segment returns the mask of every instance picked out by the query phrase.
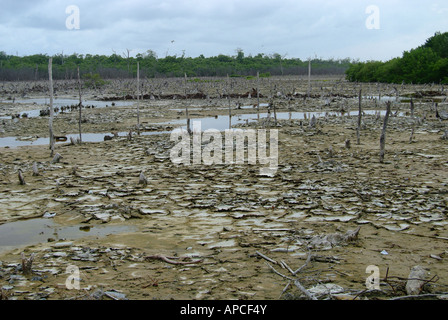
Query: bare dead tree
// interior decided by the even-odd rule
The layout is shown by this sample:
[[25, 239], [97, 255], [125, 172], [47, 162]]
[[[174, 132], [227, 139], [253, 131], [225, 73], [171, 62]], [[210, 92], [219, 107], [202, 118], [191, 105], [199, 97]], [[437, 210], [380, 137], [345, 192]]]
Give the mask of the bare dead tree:
[[360, 136], [362, 112], [362, 89], [360, 89], [359, 92], [359, 112], [358, 116], [357, 133], [357, 144], [360, 145]]
[[226, 84], [227, 90], [226, 88], [227, 94], [228, 103], [229, 119], [229, 129], [231, 129], [231, 116], [232, 118], [231, 109], [231, 103], [230, 90], [230, 86], [229, 77], [227, 73], [227, 79]]
[[139, 107], [139, 103], [140, 87], [139, 89], [140, 84], [139, 75], [139, 62], [137, 62], [137, 134], [140, 135], [140, 118]]
[[311, 58], [309, 58], [308, 63], [308, 89], [307, 94], [308, 98], [310, 97], [311, 89]]
[[79, 99], [79, 119], [78, 123], [79, 129], [79, 143], [82, 143], [82, 132], [81, 128], [82, 118], [82, 102], [81, 87], [80, 74], [79, 69], [79, 65], [77, 68], [78, 85]]
[[[190, 126], [190, 120], [188, 110], [188, 103], [186, 103], [186, 110], [187, 126], [187, 130], [190, 135], [192, 134], [192, 132]], [[185, 72], [184, 74], [184, 90], [185, 98], [187, 98], [187, 76]]]
[[259, 73], [257, 70], [257, 109], [258, 121], [260, 120], [260, 116], [259, 111], [260, 107], [259, 90], [260, 90], [259, 85]]
[[391, 102], [389, 101], [387, 101], [386, 106], [387, 108], [384, 120], [382, 132], [380, 138], [380, 162], [382, 163], [384, 162], [385, 150], [386, 133], [387, 125], [389, 117], [391, 110]]
[[53, 124], [54, 113], [53, 104], [53, 89], [52, 68], [52, 59], [50, 56], [49, 61], [48, 67], [49, 79], [50, 101], [50, 112], [49, 125], [50, 143], [51, 157], [53, 157], [54, 151], [54, 147], [55, 141], [54, 143]]
[[126, 52], [123, 52], [124, 59], [125, 58], [127, 59], [128, 75], [129, 77], [130, 71], [130, 52], [133, 50], [127, 49], [126, 48]]

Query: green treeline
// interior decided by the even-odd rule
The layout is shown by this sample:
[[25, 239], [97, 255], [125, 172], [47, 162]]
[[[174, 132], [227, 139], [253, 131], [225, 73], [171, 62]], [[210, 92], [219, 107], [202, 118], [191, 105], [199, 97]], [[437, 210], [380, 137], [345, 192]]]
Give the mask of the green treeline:
[[[136, 76], [137, 60], [140, 67], [140, 76], [149, 78], [160, 77], [179, 77], [185, 74], [190, 77], [217, 76], [255, 76], [258, 71], [265, 76], [274, 75], [308, 75], [308, 61], [302, 61], [296, 58], [287, 59], [278, 54], [269, 55], [261, 54], [254, 56], [246, 56], [242, 50], [238, 50], [235, 56], [220, 55], [211, 57], [200, 56], [195, 58], [182, 56], [167, 56], [159, 59], [151, 49], [143, 54], [137, 54], [135, 58], [113, 54], [109, 56], [103, 55], [78, 54], [53, 56], [53, 79], [77, 79], [77, 67], [79, 66], [81, 75], [85, 78], [87, 74], [97, 74], [103, 79], [126, 78], [132, 78]], [[0, 50], [0, 80], [6, 81], [25, 80], [37, 80], [48, 79], [48, 56], [44, 54], [38, 54], [22, 57], [7, 55]], [[312, 74], [339, 74], [343, 75], [352, 62], [348, 58], [339, 60], [329, 59], [312, 59]]]
[[371, 82], [400, 83], [412, 83], [416, 84], [431, 83], [448, 83], [448, 32], [443, 33], [437, 32], [435, 35], [426, 40], [425, 44], [409, 51], [405, 51], [401, 58], [395, 58], [386, 62], [370, 61], [353, 64], [345, 71], [348, 81]]

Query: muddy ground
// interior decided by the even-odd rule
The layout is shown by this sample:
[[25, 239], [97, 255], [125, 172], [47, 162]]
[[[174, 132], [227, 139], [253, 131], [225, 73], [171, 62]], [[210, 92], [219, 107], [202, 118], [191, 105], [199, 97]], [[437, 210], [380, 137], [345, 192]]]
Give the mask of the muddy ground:
[[[173, 145], [169, 133], [138, 136], [135, 131], [136, 106], [83, 109], [82, 132], [133, 132], [132, 139], [122, 135], [112, 140], [81, 144], [57, 143], [55, 150], [63, 159], [53, 164], [48, 145], [0, 148], [0, 225], [45, 217], [58, 225], [46, 240], [23, 244], [12, 248], [0, 243], [0, 282], [2, 299], [305, 299], [309, 297], [297, 287], [298, 282], [317, 299], [391, 299], [410, 295], [405, 288], [412, 267], [419, 265], [427, 270], [420, 292], [421, 298], [446, 299], [448, 291], [448, 208], [448, 140], [442, 138], [448, 123], [435, 118], [434, 103], [446, 111], [446, 90], [437, 86], [383, 86], [363, 84], [362, 89], [367, 95], [391, 97], [393, 113], [388, 122], [385, 163], [379, 162], [379, 144], [384, 115], [363, 115], [359, 145], [356, 140], [357, 116], [347, 116], [346, 111], [357, 111], [359, 86], [337, 78], [313, 78], [311, 96], [307, 97], [308, 81], [290, 77], [262, 79], [260, 103], [274, 102], [277, 111], [345, 111], [344, 115], [319, 117], [313, 127], [308, 119], [274, 120], [249, 123], [249, 128], [279, 129], [279, 165], [275, 176], [260, 176], [260, 164], [178, 165], [171, 162], [169, 152]], [[206, 92], [206, 99], [181, 99], [183, 80], [146, 81], [146, 93], [154, 93], [154, 99], [139, 101], [141, 129], [167, 131], [172, 125], [160, 124], [170, 120], [185, 120], [185, 106], [192, 118], [228, 115], [229, 101], [218, 96], [228, 79], [191, 82], [187, 90]], [[48, 117], [1, 119], [0, 137], [48, 137]], [[242, 96], [230, 100], [232, 114], [257, 113], [257, 108], [237, 108], [257, 103], [257, 97], [243, 95], [256, 85], [255, 80], [234, 79], [231, 91]], [[3, 83], [2, 116], [21, 111], [36, 109], [35, 105], [12, 103], [11, 96], [23, 96], [20, 85]], [[55, 135], [77, 134], [78, 127], [76, 111], [57, 115], [54, 121]], [[380, 290], [366, 289], [367, 266], [379, 267]], [[94, 99], [118, 96], [117, 88], [111, 85], [100, 92], [86, 91], [85, 96]], [[127, 232], [94, 235], [89, 231], [106, 226], [128, 226]], [[385, 102], [364, 98], [362, 104], [364, 110], [385, 110]], [[77, 237], [60, 237], [57, 230], [74, 225], [79, 231]], [[179, 94], [177, 99], [157, 99], [157, 92], [163, 90]], [[68, 85], [58, 95], [75, 99], [78, 91]], [[30, 273], [22, 268], [22, 252], [26, 260], [35, 254]], [[70, 271], [79, 270], [79, 290], [69, 285], [77, 283]], [[25, 98], [45, 96], [46, 91], [25, 93]], [[410, 113], [409, 95], [414, 95], [414, 115]], [[26, 185], [19, 184], [18, 169], [23, 172]], [[347, 233], [359, 229], [356, 237], [343, 238]], [[142, 171], [148, 184], [138, 184]], [[33, 176], [33, 162], [40, 173]], [[31, 232], [18, 228], [17, 234]], [[398, 92], [402, 100], [394, 100]]]

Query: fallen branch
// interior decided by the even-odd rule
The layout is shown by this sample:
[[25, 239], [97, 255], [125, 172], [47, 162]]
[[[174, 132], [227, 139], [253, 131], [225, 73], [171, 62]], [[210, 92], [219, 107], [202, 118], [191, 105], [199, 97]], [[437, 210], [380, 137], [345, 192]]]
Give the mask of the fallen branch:
[[293, 270], [287, 265], [285, 261], [281, 260], [280, 262], [282, 266], [288, 270], [288, 272], [289, 270], [291, 274], [295, 275]]
[[268, 263], [266, 261], [266, 263], [271, 269], [272, 270], [277, 274], [284, 278], [285, 278], [291, 281], [295, 281], [295, 279], [289, 277], [284, 275], [279, 272], [273, 267]]
[[269, 231], [273, 232], [284, 231], [290, 232], [295, 231], [294, 229], [280, 228], [266, 229], [262, 229], [256, 228], [251, 230], [256, 231]]
[[287, 279], [293, 282], [298, 289], [303, 293], [311, 300], [318, 300], [316, 297], [303, 287], [298, 279], [293, 279], [289, 277], [284, 275], [279, 272], [273, 267], [268, 263], [266, 261], [266, 263], [274, 272], [282, 277]]
[[257, 254], [264, 259], [272, 263], [277, 264], [278, 264], [278, 262], [264, 255], [258, 251], [256, 251]]
[[316, 297], [303, 287], [299, 281], [297, 280], [295, 280], [294, 283], [298, 289], [304, 293], [310, 300], [319, 300]]
[[153, 259], [157, 259], [162, 260], [168, 263], [177, 265], [188, 264], [192, 264], [199, 263], [203, 261], [202, 259], [189, 261], [175, 261], [171, 259], [180, 259], [177, 257], [169, 257], [161, 255], [150, 255], [152, 256], [147, 256], [146, 255], [145, 260]]
[[418, 298], [431, 297], [435, 297], [447, 295], [448, 293], [443, 293], [435, 294], [429, 293], [429, 294], [411, 295], [401, 296], [392, 298], [389, 300], [396, 300], [411, 299]]
[[311, 260], [312, 256], [311, 252], [309, 252], [306, 260], [304, 264], [295, 271], [294, 270], [293, 275], [295, 275], [300, 272], [308, 265]]

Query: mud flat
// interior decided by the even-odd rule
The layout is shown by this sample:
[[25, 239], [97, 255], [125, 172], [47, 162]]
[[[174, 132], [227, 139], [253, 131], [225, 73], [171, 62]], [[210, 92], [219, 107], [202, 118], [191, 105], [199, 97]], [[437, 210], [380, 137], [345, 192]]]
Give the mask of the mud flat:
[[[448, 140], [442, 138], [448, 123], [435, 117], [433, 96], [416, 100], [412, 117], [408, 101], [394, 100], [387, 130], [386, 155], [384, 163], [379, 162], [379, 142], [384, 116], [384, 103], [371, 99], [363, 99], [363, 110], [374, 110], [363, 114], [359, 146], [356, 142], [358, 86], [338, 79], [314, 79], [313, 96], [304, 99], [308, 82], [284, 77], [264, 82], [262, 103], [273, 102], [281, 115], [275, 121], [273, 108], [267, 120], [264, 108], [258, 121], [257, 108], [237, 108], [256, 104], [257, 98], [230, 99], [232, 118], [251, 113], [253, 120], [236, 124], [242, 128], [279, 129], [279, 168], [273, 177], [260, 175], [259, 164], [177, 165], [170, 160], [171, 140], [168, 128], [185, 125], [185, 111], [188, 106], [190, 118], [227, 119], [229, 100], [214, 96], [211, 86], [209, 99], [147, 99], [140, 102], [142, 128], [157, 134], [138, 136], [135, 131], [136, 104], [84, 110], [83, 132], [90, 133], [133, 132], [132, 139], [125, 135], [106, 141], [77, 144], [60, 143], [55, 146], [62, 159], [53, 164], [48, 145], [12, 146], [0, 149], [0, 220], [5, 231], [12, 223], [26, 234], [22, 237], [7, 237], [0, 246], [0, 284], [2, 298], [13, 299], [269, 299], [382, 299], [407, 298], [406, 285], [411, 269], [418, 264], [428, 272], [420, 293], [421, 298], [446, 299], [448, 290], [448, 225]], [[3, 119], [1, 137], [47, 136], [48, 117]], [[76, 112], [56, 115], [55, 132], [59, 135], [77, 134], [78, 123]], [[379, 267], [379, 290], [365, 288], [369, 265]], [[69, 289], [66, 282], [74, 266], [79, 270], [79, 289]], [[31, 273], [25, 273], [22, 267], [22, 252], [26, 259], [34, 255]], [[254, 83], [235, 83], [234, 92], [246, 92]], [[423, 92], [431, 88], [404, 86], [402, 93]], [[21, 186], [17, 177], [20, 168], [27, 184]], [[304, 112], [308, 116], [287, 117], [288, 112]], [[439, 109], [446, 108], [442, 91], [439, 98]], [[143, 171], [148, 184], [139, 184], [139, 176]], [[363, 85], [363, 89], [374, 91], [376, 84]], [[392, 90], [384, 86], [383, 97]], [[313, 122], [311, 112], [320, 112]], [[32, 225], [32, 231], [26, 231], [25, 223]], [[40, 174], [33, 175], [33, 163]], [[297, 94], [287, 97], [293, 88]], [[29, 239], [35, 233], [41, 237]]]

